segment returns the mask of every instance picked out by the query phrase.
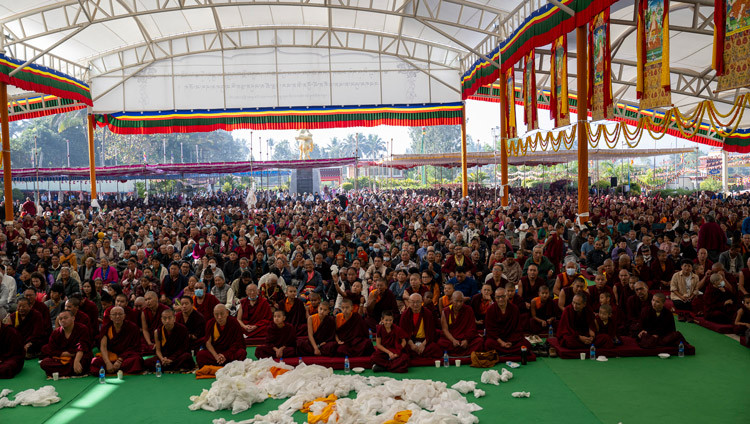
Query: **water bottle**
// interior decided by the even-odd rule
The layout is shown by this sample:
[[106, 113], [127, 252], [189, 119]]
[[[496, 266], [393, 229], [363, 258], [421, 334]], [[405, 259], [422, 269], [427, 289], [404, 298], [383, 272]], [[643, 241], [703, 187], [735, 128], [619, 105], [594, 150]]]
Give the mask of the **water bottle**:
[[284, 360], [284, 359], [285, 358], [281, 357], [280, 356], [279, 361], [282, 365], [283, 364], [285, 363]]
[[298, 359], [298, 366], [301, 365], [305, 365], [305, 363], [303, 361], [301, 355]]
[[371, 329], [368, 329], [369, 340], [372, 344], [373, 334]]
[[554, 330], [552, 324], [549, 324], [548, 337], [549, 338], [555, 337], [554, 336]]
[[104, 384], [106, 383], [105, 378], [106, 373], [105, 372], [105, 368], [102, 366], [99, 371], [99, 382], [100, 384]]
[[449, 356], [447, 352], [448, 351], [444, 351], [443, 360], [443, 366], [447, 368], [448, 366], [449, 368]]
[[344, 365], [344, 370], [346, 374], [350, 373], [350, 364], [348, 356], [345, 356]]
[[522, 346], [521, 349], [521, 363], [522, 365], [526, 365], [527, 363], [527, 350], [526, 346]]
[[682, 358], [685, 356], [685, 352], [684, 343], [682, 342], [680, 342], [678, 349], [678, 357]]
[[595, 360], [596, 358], [596, 350], [594, 344], [592, 344], [590, 348], [590, 358], [591, 360]]
[[156, 377], [158, 378], [162, 376], [162, 369], [161, 362], [158, 360], [157, 360], [155, 369], [156, 373]]

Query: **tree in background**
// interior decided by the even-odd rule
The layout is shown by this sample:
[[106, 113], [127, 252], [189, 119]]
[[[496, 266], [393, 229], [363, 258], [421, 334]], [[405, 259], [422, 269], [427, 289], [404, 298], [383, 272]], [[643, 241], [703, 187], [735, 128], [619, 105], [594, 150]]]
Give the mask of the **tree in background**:
[[711, 178], [704, 179], [700, 184], [700, 188], [701, 190], [717, 192], [722, 190], [722, 185], [720, 181], [716, 179], [711, 177]]

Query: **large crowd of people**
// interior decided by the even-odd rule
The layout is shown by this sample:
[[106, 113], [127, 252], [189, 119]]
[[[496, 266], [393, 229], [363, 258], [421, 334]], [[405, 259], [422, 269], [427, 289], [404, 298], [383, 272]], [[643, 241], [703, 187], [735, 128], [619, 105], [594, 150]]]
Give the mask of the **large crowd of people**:
[[680, 197], [598, 195], [590, 197], [590, 217], [578, 223], [575, 193], [513, 189], [510, 208], [502, 208], [494, 189], [483, 189], [464, 199], [457, 190], [444, 189], [335, 193], [296, 196], [278, 192], [257, 193], [255, 205], [247, 206], [245, 193], [215, 193], [199, 196], [152, 196], [146, 205], [142, 200], [108, 199], [96, 210], [83, 203], [25, 203], [12, 225], [5, 225], [0, 235], [0, 378], [12, 378], [28, 358], [38, 358], [46, 374], [68, 375], [152, 371], [158, 363], [165, 370], [187, 370], [246, 358], [248, 344], [257, 345], [256, 357], [371, 357], [375, 370], [406, 371], [410, 359], [468, 355], [476, 351], [495, 351], [501, 355], [516, 355], [537, 338], [554, 334], [565, 348], [615, 347], [628, 336], [645, 348], [673, 346], [685, 341], [675, 327], [673, 313], [686, 322], [700, 318], [734, 327], [734, 333], [747, 337], [750, 330], [750, 196], [723, 198], [700, 193]]

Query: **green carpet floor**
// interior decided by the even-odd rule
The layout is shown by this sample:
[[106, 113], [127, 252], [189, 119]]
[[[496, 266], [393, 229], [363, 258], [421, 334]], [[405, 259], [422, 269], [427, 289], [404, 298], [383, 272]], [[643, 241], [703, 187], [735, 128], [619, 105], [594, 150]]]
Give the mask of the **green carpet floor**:
[[[542, 359], [513, 371], [516, 378], [499, 386], [478, 384], [487, 394], [475, 402], [485, 409], [476, 413], [481, 422], [496, 423], [532, 422], [537, 423], [747, 423], [750, 394], [750, 350], [731, 339], [692, 324], [679, 324], [679, 329], [698, 350], [695, 357], [660, 359], [655, 357], [641, 358], [613, 358], [606, 362], [552, 359]], [[107, 379], [110, 384], [100, 385], [95, 377], [55, 381], [47, 380], [35, 361], [29, 361], [20, 375], [12, 380], [0, 380], [0, 389], [9, 388], [18, 391], [50, 384], [56, 387], [62, 401], [45, 408], [22, 407], [0, 409], [0, 424], [52, 423], [57, 424], [102, 422], [113, 423], [157, 423], [172, 422], [209, 424], [214, 417], [241, 420], [276, 409], [284, 400], [270, 400], [234, 417], [229, 411], [214, 412], [188, 410], [189, 396], [199, 394], [202, 389], [210, 387], [212, 380], [197, 380], [191, 375], [166, 375], [158, 379], [154, 375], [128, 376], [123, 380]], [[452, 384], [462, 379], [478, 381], [483, 370], [463, 366], [459, 368], [438, 369], [426, 367], [414, 368], [406, 375], [410, 378], [435, 379]], [[510, 396], [513, 391], [530, 391], [531, 399], [517, 399]], [[294, 416], [300, 423], [304, 422], [304, 414]], [[472, 395], [468, 395], [469, 401], [475, 401]]]

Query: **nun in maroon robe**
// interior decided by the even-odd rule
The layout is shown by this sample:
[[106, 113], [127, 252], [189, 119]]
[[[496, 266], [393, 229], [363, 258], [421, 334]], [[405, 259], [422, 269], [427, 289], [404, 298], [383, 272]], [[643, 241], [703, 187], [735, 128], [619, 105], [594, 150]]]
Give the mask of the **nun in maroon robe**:
[[[62, 325], [58, 326], [52, 333], [47, 344], [42, 349], [41, 355], [43, 358], [40, 363], [40, 367], [46, 372], [47, 376], [51, 376], [55, 372], [62, 376], [69, 376], [85, 374], [89, 372], [89, 368], [93, 356], [91, 350], [91, 341], [88, 330], [85, 326], [74, 321], [69, 311], [62, 311], [61, 315], [65, 314], [70, 315], [70, 322], [65, 318], [61, 318]], [[79, 361], [81, 368], [80, 372], [76, 372], [74, 368], [75, 358], [78, 354], [78, 352], [82, 352]], [[73, 357], [62, 355], [66, 352], [73, 355]]]
[[452, 294], [452, 304], [443, 310], [443, 314], [441, 320], [442, 329], [443, 333], [438, 342], [440, 349], [454, 356], [467, 356], [472, 352], [482, 350], [484, 341], [478, 334], [473, 311], [469, 306], [464, 304], [464, 297], [462, 292], [457, 291]]
[[429, 309], [422, 306], [422, 297], [413, 295], [409, 299], [409, 307], [401, 314], [399, 326], [407, 335], [407, 344], [406, 349], [408, 354], [412, 357], [437, 358], [442, 355], [442, 351], [437, 343], [437, 335], [435, 327], [435, 320], [433, 314]]
[[337, 314], [336, 319], [336, 330], [335, 335], [336, 343], [329, 346], [321, 350], [324, 356], [355, 357], [366, 356], [371, 354], [373, 350], [372, 342], [369, 340], [367, 328], [361, 316], [352, 312], [352, 305], [350, 300], [344, 299], [341, 304], [342, 313]]
[[642, 310], [640, 322], [641, 324], [641, 329], [638, 334], [638, 344], [643, 348], [648, 349], [652, 348], [677, 346], [680, 342], [684, 342], [684, 338], [680, 332], [676, 331], [673, 314], [669, 311], [664, 309], [665, 296], [660, 293], [655, 293], [651, 301], [651, 306]]
[[558, 328], [557, 336], [561, 346], [572, 349], [583, 349], [588, 348], [592, 344], [596, 346], [604, 344], [607, 344], [607, 339], [601, 335], [596, 335], [595, 317], [591, 309], [586, 306], [587, 298], [586, 293], [579, 293], [573, 296], [572, 303], [564, 308]]
[[[407, 335], [403, 330], [393, 323], [393, 313], [387, 312], [383, 317], [384, 324], [378, 326], [376, 332], [376, 338], [377, 344], [374, 352], [371, 356], [371, 361], [383, 370], [396, 373], [406, 373], [408, 369], [409, 356], [405, 350], [405, 344]], [[390, 354], [385, 352], [383, 349], [389, 350]], [[390, 326], [390, 330], [386, 328], [386, 325]], [[373, 370], [378, 371], [377, 366]], [[387, 319], [388, 324], [384, 323]]]
[[23, 341], [19, 333], [13, 326], [4, 324], [0, 321], [0, 379], [9, 379], [20, 373], [24, 365], [24, 356]]
[[180, 300], [180, 311], [177, 312], [176, 317], [176, 322], [185, 325], [188, 331], [189, 344], [192, 351], [197, 351], [202, 347], [205, 342], [206, 321], [203, 315], [194, 309], [192, 297], [184, 296]]
[[273, 322], [268, 328], [265, 344], [257, 347], [254, 353], [258, 359], [292, 357], [296, 355], [296, 329], [291, 325], [285, 322], [285, 315], [283, 310], [279, 309], [274, 312]]
[[237, 315], [243, 328], [246, 338], [258, 338], [267, 336], [267, 330], [272, 319], [272, 312], [271, 307], [267, 300], [263, 297], [259, 296], [259, 290], [254, 284], [250, 284], [246, 288], [247, 297], [240, 300], [239, 310]]
[[246, 347], [243, 334], [243, 330], [236, 318], [229, 316], [229, 312], [224, 305], [216, 305], [214, 312], [214, 317], [206, 324], [206, 349], [202, 350], [197, 353], [196, 358], [199, 368], [208, 365], [224, 365], [229, 362], [236, 360], [242, 360], [246, 359], [247, 355]]
[[530, 345], [523, 335], [520, 328], [520, 314], [518, 309], [515, 305], [508, 303], [506, 288], [498, 288], [495, 292], [495, 302], [489, 307], [486, 317], [486, 335], [484, 345], [484, 351], [494, 350], [503, 355], [520, 353], [521, 347], [525, 346], [530, 349]]
[[175, 315], [172, 310], [167, 309], [168, 312], [162, 314], [161, 319], [162, 325], [156, 329], [152, 336], [155, 343], [155, 347], [156, 355], [144, 360], [144, 366], [146, 370], [154, 370], [159, 360], [163, 371], [191, 370], [195, 367], [195, 363], [191, 354], [189, 344], [188, 330], [185, 326], [175, 321]]
[[301, 356], [309, 356], [316, 355], [314, 345], [318, 347], [318, 354], [321, 355], [323, 351], [329, 351], [336, 345], [334, 338], [336, 330], [336, 319], [330, 315], [330, 305], [326, 302], [322, 302], [318, 307], [318, 312], [308, 318], [308, 326], [307, 324], [308, 337], [298, 339], [297, 344], [297, 353]]
[[90, 374], [97, 374], [103, 365], [107, 373], [111, 374], [121, 370], [127, 374], [141, 373], [143, 369], [143, 360], [140, 351], [140, 344], [141, 332], [135, 324], [125, 320], [125, 314], [122, 308], [116, 307], [110, 312], [111, 322], [101, 330], [100, 352], [91, 360]]

